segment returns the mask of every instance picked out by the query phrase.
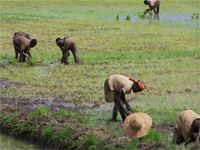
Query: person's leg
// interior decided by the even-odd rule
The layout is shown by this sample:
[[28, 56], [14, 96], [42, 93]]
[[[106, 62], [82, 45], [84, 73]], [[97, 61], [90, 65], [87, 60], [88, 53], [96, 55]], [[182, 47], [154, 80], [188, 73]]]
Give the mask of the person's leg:
[[158, 4], [157, 9], [157, 14], [159, 14], [160, 6], [160, 4]]
[[113, 109], [113, 113], [112, 120], [116, 121], [116, 120], [118, 113], [119, 108], [119, 104], [114, 101], [116, 98], [118, 94], [118, 93], [112, 90], [110, 90], [110, 87], [108, 83], [109, 82], [109, 78], [107, 78], [104, 83], [104, 89], [105, 101], [108, 102], [114, 102], [115, 103]]
[[19, 62], [23, 62], [23, 56], [25, 56], [21, 53], [20, 52], [19, 58]]
[[67, 50], [64, 50], [62, 60], [65, 64], [69, 64], [68, 57], [68, 53], [69, 49], [65, 49]]
[[18, 45], [14, 40], [13, 43], [15, 51], [15, 55], [16, 61], [18, 59], [18, 55], [20, 47]]
[[175, 127], [175, 129], [172, 141], [171, 143], [174, 144], [180, 144], [185, 141], [183, 137], [184, 136], [182, 136], [179, 134], [177, 129]]
[[123, 120], [123, 123], [126, 118], [126, 114], [122, 107], [120, 107], [119, 111], [121, 116]]
[[77, 55], [77, 51], [76, 47], [75, 47], [71, 49], [72, 53], [73, 53], [74, 59], [77, 64], [81, 64], [81, 62], [78, 56]]
[[112, 120], [115, 121], [116, 121], [116, 119], [118, 114], [119, 108], [120, 110], [120, 105], [118, 101], [113, 102], [115, 103], [114, 107], [113, 108], [113, 113]]
[[26, 60], [26, 56], [24, 54], [23, 56], [23, 62], [27, 61]]

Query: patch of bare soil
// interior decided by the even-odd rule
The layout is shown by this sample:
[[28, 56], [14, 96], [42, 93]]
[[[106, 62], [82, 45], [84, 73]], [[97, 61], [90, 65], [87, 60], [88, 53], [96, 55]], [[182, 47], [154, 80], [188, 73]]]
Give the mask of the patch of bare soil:
[[138, 149], [145, 150], [157, 149], [161, 149], [165, 147], [165, 145], [161, 143], [147, 144], [145, 144], [141, 143], [140, 145], [139, 143]]
[[172, 135], [174, 132], [175, 125], [173, 124], [167, 125], [163, 124], [159, 125], [153, 124], [152, 127], [152, 129], [154, 129], [158, 131], [164, 133], [162, 134], [167, 134], [167, 133]]

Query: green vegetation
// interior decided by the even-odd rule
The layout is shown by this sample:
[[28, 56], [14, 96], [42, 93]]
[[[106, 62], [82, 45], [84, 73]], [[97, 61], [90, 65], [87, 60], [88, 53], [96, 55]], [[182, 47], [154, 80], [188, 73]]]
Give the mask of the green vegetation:
[[0, 140], [1, 138], [0, 143], [0, 145], [1, 149], [5, 150], [9, 150], [13, 149], [18, 150], [24, 150], [26, 149], [31, 150], [40, 149], [34, 145], [27, 142], [23, 142], [14, 138], [10, 136], [5, 136], [7, 135], [0, 134]]
[[116, 18], [116, 20], [119, 20], [119, 15], [117, 15]]
[[32, 116], [41, 114], [45, 114], [45, 115], [49, 114], [50, 110], [49, 112], [49, 109], [43, 106], [40, 107], [35, 110], [29, 113], [31, 114], [28, 115]]
[[191, 16], [193, 20], [194, 18], [197, 19], [199, 18], [199, 13], [198, 12], [193, 14], [191, 15], [193, 16]]
[[148, 142], [152, 143], [161, 142], [162, 138], [162, 133], [159, 132], [154, 129], [151, 129], [149, 133], [143, 137], [142, 136], [142, 141]]
[[0, 67], [5, 67], [5, 64], [4, 63], [0, 61]]
[[68, 116], [70, 114], [65, 110], [60, 110], [55, 114], [59, 117], [57, 118], [61, 118], [65, 116]]
[[36, 62], [37, 61], [33, 58], [30, 58], [29, 61], [31, 66], [33, 66]]
[[130, 20], [132, 18], [128, 15], [127, 14], [126, 20]]
[[142, 19], [146, 18], [146, 15], [143, 13], [137, 13], [138, 17]]
[[[85, 126], [73, 122], [62, 123], [58, 123], [54, 118], [52, 114], [49, 115], [39, 114], [38, 115], [22, 117], [20, 112], [16, 112], [15, 108], [9, 106], [9, 109], [2, 109], [6, 107], [1, 107], [0, 112], [0, 124], [4, 131], [8, 131], [10, 135], [16, 137], [20, 137], [23, 139], [28, 137], [33, 143], [33, 141], [38, 144], [42, 147], [54, 149], [63, 149], [67, 148], [78, 149], [104, 149], [106, 148], [111, 149], [115, 149], [119, 148], [121, 149], [138, 148], [139, 144], [141, 146], [139, 139], [135, 139], [129, 140], [124, 137], [124, 140], [118, 141], [119, 137], [124, 134], [117, 128], [121, 128], [117, 122], [110, 122], [107, 126], [109, 133], [105, 132], [105, 129], [101, 128], [102, 123], [98, 125], [97, 129], [95, 129], [90, 126]], [[169, 145], [165, 144], [166, 140], [169, 144], [169, 139], [165, 139], [164, 143], [162, 140], [162, 134], [154, 129], [151, 129], [149, 133], [143, 137], [141, 139], [143, 143], [151, 145], [155, 143], [160, 144], [167, 148], [178, 147], [173, 145]], [[73, 112], [78, 115], [82, 115], [78, 118], [83, 120], [89, 118], [82, 112]], [[68, 119], [76, 117], [72, 114], [68, 115]], [[59, 111], [52, 113], [58, 115]], [[95, 117], [96, 120], [100, 117]], [[45, 107], [42, 107], [44, 111]], [[30, 113], [35, 112], [34, 110]], [[98, 124], [98, 122], [94, 123]], [[85, 116], [85, 118], [82, 117]]]

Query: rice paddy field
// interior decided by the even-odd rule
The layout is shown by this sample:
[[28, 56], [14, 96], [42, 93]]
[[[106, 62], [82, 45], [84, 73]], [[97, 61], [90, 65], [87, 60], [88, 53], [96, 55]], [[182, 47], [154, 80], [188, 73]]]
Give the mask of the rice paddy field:
[[[161, 1], [159, 19], [153, 14], [142, 15], [147, 7], [142, 0], [100, 0], [96, 1], [90, 0], [75, 0], [77, 1], [61, 0], [54, 1], [46, 0], [41, 1], [35, 0], [10, 0], [8, 1], [0, 1], [1, 10], [0, 59], [0, 100], [1, 104], [7, 104], [21, 108], [27, 115], [43, 106], [50, 111], [52, 116], [58, 111], [65, 110], [67, 113], [65, 121], [74, 124], [78, 123], [82, 125], [92, 126], [96, 129], [103, 128], [113, 139], [121, 137], [126, 138], [123, 132], [123, 124], [120, 114], [116, 122], [109, 121], [112, 117], [112, 108], [114, 104], [105, 102], [104, 93], [104, 82], [109, 75], [120, 74], [134, 79], [143, 81], [146, 85], [146, 89], [140, 93], [125, 95], [132, 108], [132, 112], [145, 112], [151, 116], [153, 123], [152, 129], [144, 140], [142, 147], [138, 140], [132, 139], [132, 147], [121, 147], [127, 149], [189, 149], [189, 146], [181, 146], [170, 144], [173, 135], [173, 131], [176, 121], [176, 117], [182, 110], [191, 109], [200, 115], [200, 30], [198, 14], [200, 9], [199, 0], [191, 0]], [[18, 31], [22, 31], [31, 35], [31, 38], [37, 39], [37, 45], [30, 50], [33, 57], [31, 60], [24, 63], [20, 63], [15, 60], [15, 55], [12, 40], [13, 34]], [[73, 38], [77, 45], [78, 55], [82, 63], [81, 65], [77, 65], [74, 61], [72, 53], [69, 57], [69, 65], [60, 64], [62, 53], [55, 41], [58, 37], [63, 38], [67, 36]], [[76, 145], [76, 149], [88, 149], [88, 147], [80, 147]], [[151, 137], [159, 137], [157, 140]], [[56, 118], [61, 119], [62, 115]], [[114, 145], [113, 149], [118, 147]], [[100, 148], [97, 146], [92, 148]]]

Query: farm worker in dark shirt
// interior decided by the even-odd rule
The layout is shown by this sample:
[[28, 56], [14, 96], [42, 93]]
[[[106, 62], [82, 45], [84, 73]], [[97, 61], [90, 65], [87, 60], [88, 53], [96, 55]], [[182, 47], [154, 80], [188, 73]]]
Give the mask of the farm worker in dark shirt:
[[178, 114], [177, 118], [177, 122], [175, 126], [174, 136], [172, 142], [173, 143], [182, 144], [180, 143], [186, 142], [186, 144], [190, 143], [191, 142], [199, 142], [200, 130], [200, 115], [196, 114], [194, 111], [190, 110], [186, 110]]
[[[159, 13], [160, 5], [161, 0], [149, 0], [151, 1], [144, 0], [144, 4], [149, 6], [149, 9], [145, 9], [147, 10], [143, 13], [145, 14], [152, 10], [153, 9], [155, 14], [158, 14]], [[157, 12], [156, 10], [157, 7]]]
[[[106, 79], [104, 83], [104, 87], [105, 101], [108, 102], [114, 102], [115, 104], [113, 110], [113, 115], [112, 120], [116, 120], [118, 114], [118, 110], [119, 111], [124, 122], [125, 118], [126, 120], [126, 116], [130, 115], [129, 111], [131, 111], [131, 108], [127, 101], [125, 97], [126, 94], [130, 94], [131, 92], [131, 90], [135, 93], [139, 92], [145, 89], [145, 85], [139, 79], [137, 82], [131, 78], [129, 78], [125, 76], [115, 74], [117, 75], [112, 75]], [[124, 103], [126, 106], [126, 108], [124, 108]]]
[[147, 134], [151, 128], [152, 124], [152, 120], [151, 118], [148, 114], [141, 112], [136, 112], [138, 113], [134, 113], [128, 116], [125, 120], [123, 124], [124, 133], [130, 138], [139, 138]]
[[71, 38], [70, 37], [66, 37], [62, 39], [61, 38], [57, 38], [56, 41], [57, 46], [61, 49], [62, 53], [61, 63], [69, 64], [68, 59], [69, 54], [69, 50], [71, 50], [72, 54], [73, 52], [74, 59], [77, 64], [81, 64], [81, 62], [78, 56], [77, 55], [77, 50], [75, 41]]
[[16, 59], [18, 59], [18, 53], [20, 53], [19, 62], [25, 62], [25, 61], [26, 56], [29, 60], [32, 57], [30, 52], [30, 48], [31, 48], [37, 45], [37, 41], [38, 40], [34, 39], [31, 40], [23, 36], [18, 36], [13, 39], [13, 44], [14, 46]]

